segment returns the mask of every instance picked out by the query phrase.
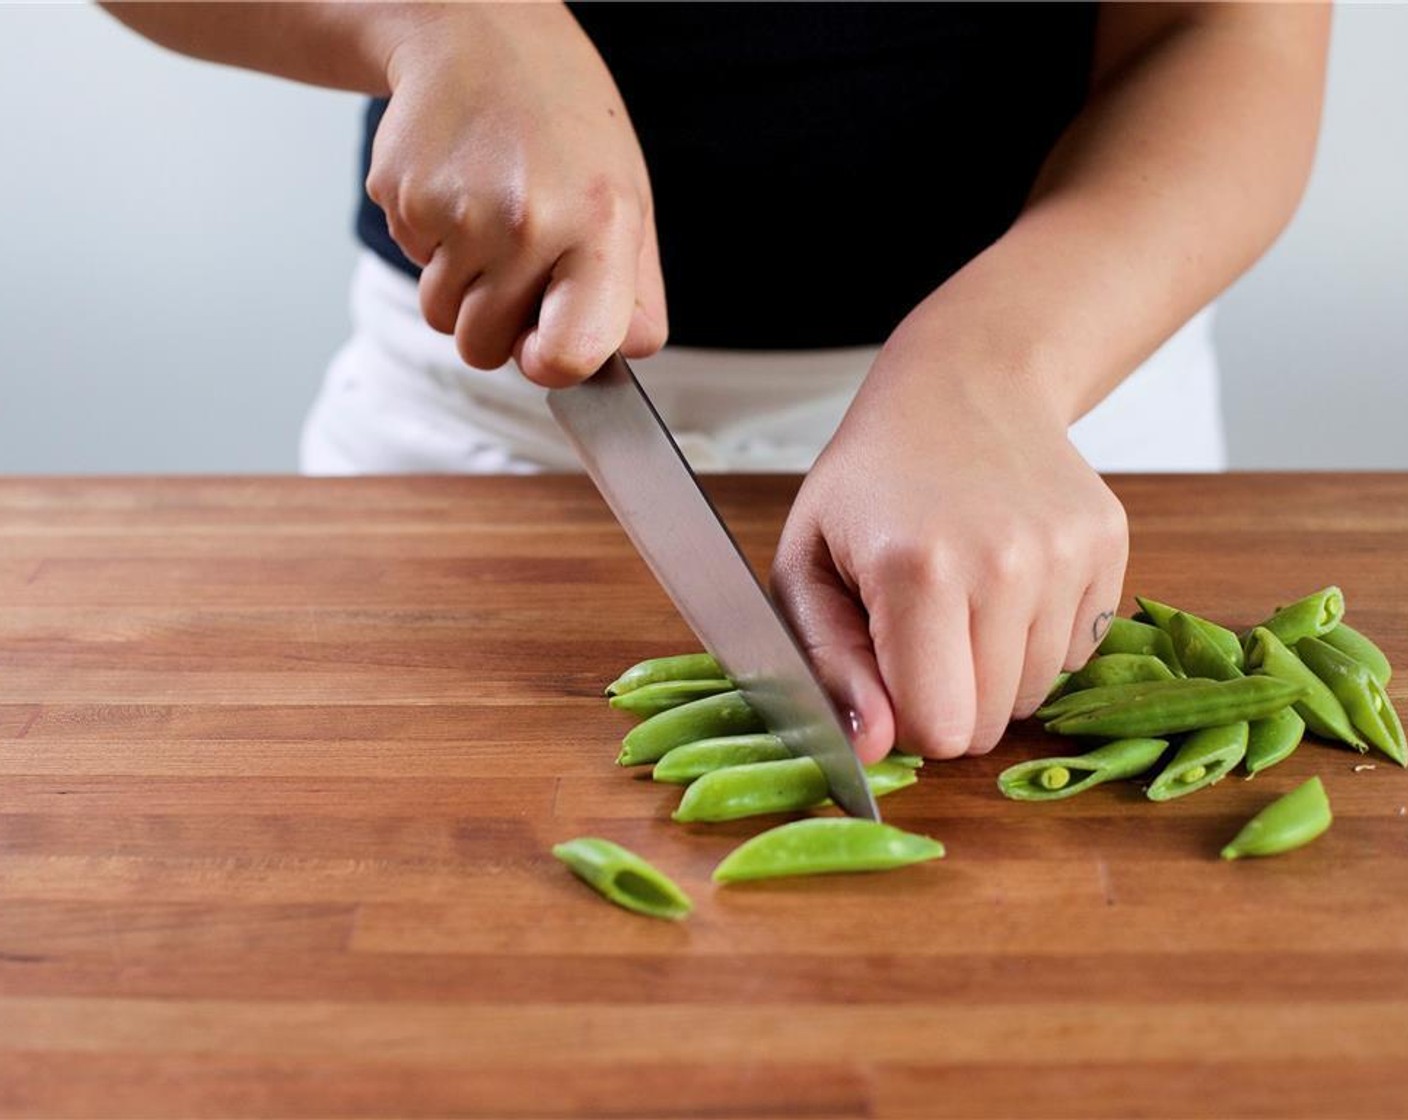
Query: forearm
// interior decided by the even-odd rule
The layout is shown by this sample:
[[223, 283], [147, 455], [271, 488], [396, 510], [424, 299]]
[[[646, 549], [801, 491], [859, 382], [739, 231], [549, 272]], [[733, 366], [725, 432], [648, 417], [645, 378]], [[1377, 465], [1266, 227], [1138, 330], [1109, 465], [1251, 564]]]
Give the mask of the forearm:
[[105, 2], [102, 7], [133, 30], [166, 48], [200, 59], [255, 70], [319, 86], [377, 95], [390, 93], [388, 70], [396, 45], [434, 13], [438, 5], [352, 2], [178, 3], [158, 2]]
[[[1329, 10], [1317, 7], [1246, 4], [1217, 5], [1168, 15], [1164, 26], [1131, 29], [1128, 22], [1160, 18], [1154, 5], [1107, 6], [1095, 88], [1090, 102], [1050, 155], [1025, 210], [1007, 233], [926, 300], [897, 333], [897, 341], [917, 353], [936, 344], [986, 365], [985, 375], [1012, 381], [1011, 389], [1044, 399], [1067, 425], [1097, 403], [1188, 318], [1239, 275], [1268, 247], [1292, 215], [1308, 177], [1319, 120]], [[949, 376], [962, 378], [966, 371], [950, 366]]]

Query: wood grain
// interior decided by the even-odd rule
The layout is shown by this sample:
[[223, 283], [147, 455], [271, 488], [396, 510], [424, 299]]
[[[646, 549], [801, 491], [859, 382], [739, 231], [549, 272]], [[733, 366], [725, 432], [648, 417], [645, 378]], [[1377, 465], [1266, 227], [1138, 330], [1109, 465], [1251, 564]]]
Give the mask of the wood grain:
[[[994, 790], [998, 769], [1049, 747], [1039, 728], [1015, 726], [994, 756], [934, 766], [886, 804], [890, 821], [943, 838], [949, 859], [894, 874], [713, 889], [714, 863], [762, 822], [682, 828], [667, 819], [676, 794], [611, 764], [624, 721], [599, 699], [604, 680], [639, 657], [693, 647], [693, 640], [584, 479], [9, 479], [0, 491], [0, 1115], [33, 1117], [384, 1116], [1408, 1116], [1408, 773], [1317, 744], [1252, 782], [1230, 780], [1186, 800], [1154, 806], [1131, 785], [1043, 806], [1006, 803]], [[1345, 588], [1352, 620], [1408, 666], [1408, 475], [1114, 477], [1131, 519], [1132, 552], [1126, 591], [1150, 594], [1236, 626], [1329, 581]], [[598, 832], [653, 858], [697, 898], [697, 914], [683, 926], [652, 922], [601, 904], [549, 856], [552, 842]], [[1249, 814], [1314, 772], [1325, 778], [1337, 823], [1316, 845], [1278, 860], [1223, 865], [1216, 851]], [[753, 562], [764, 570], [796, 479], [712, 479], [710, 489]]]

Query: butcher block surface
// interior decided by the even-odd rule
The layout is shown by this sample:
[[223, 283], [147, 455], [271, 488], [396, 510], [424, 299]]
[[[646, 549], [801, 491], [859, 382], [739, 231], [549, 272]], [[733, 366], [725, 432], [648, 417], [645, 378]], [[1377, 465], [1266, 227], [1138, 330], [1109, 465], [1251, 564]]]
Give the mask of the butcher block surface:
[[[613, 765], [626, 718], [605, 706], [602, 686], [635, 659], [694, 648], [693, 639], [586, 480], [554, 477], [462, 479], [0, 479], [0, 1115], [29, 1117], [386, 1116], [1408, 1116], [1408, 774], [1386, 760], [1314, 743], [1251, 782], [1237, 776], [1175, 803], [1149, 803], [1134, 782], [1046, 805], [1006, 802], [994, 784], [1003, 766], [1068, 745], [1019, 724], [991, 756], [935, 765], [882, 805], [890, 822], [943, 840], [947, 859], [902, 871], [714, 888], [708, 873], [729, 850], [778, 818], [686, 827], [668, 820], [678, 791]], [[1131, 517], [1132, 549], [1122, 614], [1139, 592], [1239, 627], [1328, 582], [1345, 589], [1350, 619], [1402, 668], [1389, 693], [1408, 710], [1408, 475], [1290, 474], [1111, 478]], [[603, 903], [549, 855], [552, 844], [577, 835], [605, 835], [649, 857], [695, 896], [696, 913], [681, 925], [642, 918]], [[1315, 773], [1322, 776], [1337, 818], [1324, 838], [1282, 858], [1223, 863], [1217, 853], [1248, 816]], [[734, 476], [708, 486], [751, 560], [763, 571], [798, 481]]]

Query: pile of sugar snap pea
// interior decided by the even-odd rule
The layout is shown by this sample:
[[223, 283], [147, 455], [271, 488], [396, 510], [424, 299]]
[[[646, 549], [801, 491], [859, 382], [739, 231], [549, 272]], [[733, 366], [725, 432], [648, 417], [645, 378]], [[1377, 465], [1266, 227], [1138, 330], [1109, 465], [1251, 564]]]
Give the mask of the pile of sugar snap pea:
[[[1215, 784], [1241, 763], [1250, 776], [1285, 760], [1309, 733], [1366, 752], [1372, 747], [1408, 767], [1404, 730], [1384, 687], [1392, 673], [1388, 660], [1373, 641], [1344, 623], [1344, 594], [1332, 585], [1287, 605], [1242, 634], [1153, 599], [1137, 598], [1141, 611], [1131, 619], [1115, 618], [1091, 661], [1074, 673], [1061, 675], [1037, 715], [1049, 732], [1097, 742], [1082, 753], [1035, 759], [1011, 766], [998, 777], [999, 790], [1008, 798], [1031, 801], [1067, 798], [1103, 783], [1154, 774], [1145, 791], [1156, 802], [1178, 798]], [[618, 765], [653, 765], [653, 780], [686, 785], [675, 821], [720, 821], [827, 806], [827, 782], [815, 761], [795, 757], [763, 725], [711, 656], [699, 653], [645, 660], [629, 669], [606, 688], [612, 706], [642, 719], [623, 738]], [[749, 840], [724, 859], [712, 875], [719, 882], [847, 871], [881, 870], [943, 857], [939, 842], [875, 822], [839, 817], [812, 817], [773, 828]], [[559, 844], [553, 853], [608, 899], [638, 912], [677, 920], [693, 907], [682, 889], [643, 859], [609, 841], [591, 836]], [[1226, 859], [1277, 854], [1307, 843], [1328, 829], [1332, 814], [1320, 779], [1315, 776], [1253, 817], [1221, 852]], [[874, 794], [881, 796], [915, 783], [921, 758], [896, 752], [865, 769]]]

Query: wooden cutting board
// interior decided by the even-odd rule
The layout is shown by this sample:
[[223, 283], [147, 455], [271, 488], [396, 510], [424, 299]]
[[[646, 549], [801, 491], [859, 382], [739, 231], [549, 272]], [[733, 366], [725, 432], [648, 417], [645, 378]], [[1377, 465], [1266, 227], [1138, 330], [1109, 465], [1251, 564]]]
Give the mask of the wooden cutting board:
[[[1278, 769], [1157, 806], [1131, 784], [1048, 805], [1010, 804], [995, 792], [998, 770], [1053, 747], [1038, 728], [1018, 726], [992, 757], [926, 767], [919, 785], [886, 801], [890, 821], [946, 841], [946, 861], [890, 874], [713, 889], [714, 863], [762, 823], [683, 827], [667, 820], [676, 794], [612, 763], [625, 722], [600, 699], [602, 684], [635, 658], [690, 648], [690, 635], [584, 479], [145, 479], [0, 481], [0, 1114], [37, 1117], [672, 1115], [945, 1116], [1408, 1116], [1408, 772], [1311, 743]], [[1408, 708], [1408, 475], [1276, 475], [1114, 478], [1131, 517], [1133, 549], [1126, 587], [1243, 626], [1277, 603], [1335, 581], [1346, 590], [1350, 618], [1405, 668], [1390, 692]], [[602, 904], [548, 855], [552, 843], [581, 833], [610, 836], [658, 862], [697, 898], [697, 914], [682, 926], [650, 921]], [[1281, 859], [1223, 864], [1216, 852], [1252, 812], [1314, 773], [1322, 774], [1338, 819], [1320, 842]], [[751, 558], [765, 566], [796, 480], [731, 478], [710, 487]]]

